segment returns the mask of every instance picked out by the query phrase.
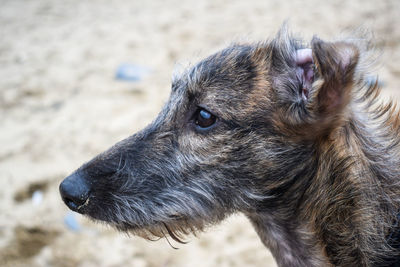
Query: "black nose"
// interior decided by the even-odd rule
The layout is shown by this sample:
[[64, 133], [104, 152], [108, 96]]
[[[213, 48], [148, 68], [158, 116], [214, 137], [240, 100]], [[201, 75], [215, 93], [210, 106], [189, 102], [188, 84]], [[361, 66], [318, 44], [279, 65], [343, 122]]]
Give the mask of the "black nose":
[[87, 182], [85, 180], [77, 171], [66, 178], [64, 180], [59, 186], [59, 190], [62, 198], [65, 203], [70, 209], [74, 211], [81, 212], [80, 208], [86, 203], [89, 197], [90, 189]]

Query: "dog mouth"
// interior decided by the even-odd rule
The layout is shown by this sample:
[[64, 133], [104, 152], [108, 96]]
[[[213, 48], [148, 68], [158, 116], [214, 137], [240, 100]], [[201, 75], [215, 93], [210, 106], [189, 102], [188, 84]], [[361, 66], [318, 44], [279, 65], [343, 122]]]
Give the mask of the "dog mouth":
[[123, 215], [117, 216], [115, 212], [115, 207], [109, 206], [100, 206], [96, 205], [95, 196], [91, 196], [81, 206], [68, 205], [68, 199], [64, 199], [64, 201], [70, 209], [83, 215], [94, 222], [111, 226], [117, 230], [125, 233], [129, 235], [135, 235], [150, 241], [156, 241], [163, 238], [166, 238], [171, 247], [175, 248], [168, 239], [168, 237], [180, 244], [185, 244], [188, 242], [184, 239], [189, 235], [194, 235], [195, 237], [197, 232], [203, 231], [205, 226], [201, 223], [197, 222], [190, 222], [181, 215], [177, 214], [172, 214], [166, 217], [169, 218], [154, 218], [154, 220], [145, 222], [138, 214], [140, 214], [138, 210], [130, 211], [131, 219], [123, 218]]

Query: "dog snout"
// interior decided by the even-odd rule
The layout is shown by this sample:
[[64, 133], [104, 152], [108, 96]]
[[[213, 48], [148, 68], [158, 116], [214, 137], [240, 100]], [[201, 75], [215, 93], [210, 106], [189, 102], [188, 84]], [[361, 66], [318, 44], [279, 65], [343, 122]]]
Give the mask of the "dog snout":
[[75, 172], [63, 180], [59, 187], [60, 194], [64, 202], [71, 210], [82, 213], [82, 208], [88, 201], [90, 193], [90, 188], [88, 184], [83, 177], [79, 172]]

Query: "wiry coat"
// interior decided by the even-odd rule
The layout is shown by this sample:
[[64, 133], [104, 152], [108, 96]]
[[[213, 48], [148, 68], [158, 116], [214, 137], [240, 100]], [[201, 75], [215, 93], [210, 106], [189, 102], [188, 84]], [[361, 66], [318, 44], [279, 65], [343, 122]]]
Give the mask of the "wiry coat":
[[[380, 105], [378, 83], [367, 82], [364, 67], [370, 54], [368, 41], [350, 39], [330, 43], [314, 38], [309, 46], [312, 52], [310, 57], [299, 58], [298, 54], [307, 50], [307, 46], [282, 29], [275, 39], [257, 44], [235, 44], [203, 60], [173, 80], [170, 99], [154, 122], [140, 132], [122, 141], [84, 165], [75, 172], [90, 185], [90, 197], [77, 211], [126, 231], [130, 231], [147, 237], [168, 235], [179, 241], [185, 233], [200, 231], [206, 226], [217, 223], [232, 213], [241, 212], [248, 216], [263, 242], [272, 252], [279, 266], [378, 266], [388, 264], [388, 260], [397, 256], [396, 245], [389, 237], [394, 231], [400, 209], [400, 158], [398, 114], [392, 103]], [[207, 110], [217, 119], [212, 126], [204, 129], [195, 124], [199, 109]]]

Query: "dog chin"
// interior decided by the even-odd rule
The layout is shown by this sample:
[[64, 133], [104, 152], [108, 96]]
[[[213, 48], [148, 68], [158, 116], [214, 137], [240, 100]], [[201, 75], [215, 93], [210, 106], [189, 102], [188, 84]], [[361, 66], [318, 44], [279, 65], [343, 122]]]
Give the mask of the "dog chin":
[[123, 224], [113, 224], [112, 226], [118, 230], [125, 233], [129, 235], [133, 235], [138, 236], [147, 240], [154, 241], [164, 238], [171, 237], [175, 241], [179, 243], [184, 244], [188, 242], [183, 241], [184, 237], [190, 233], [195, 233], [188, 229], [189, 230], [180, 229], [178, 230], [164, 223], [160, 223], [152, 225], [146, 226], [142, 226], [131, 224], [121, 223]]

